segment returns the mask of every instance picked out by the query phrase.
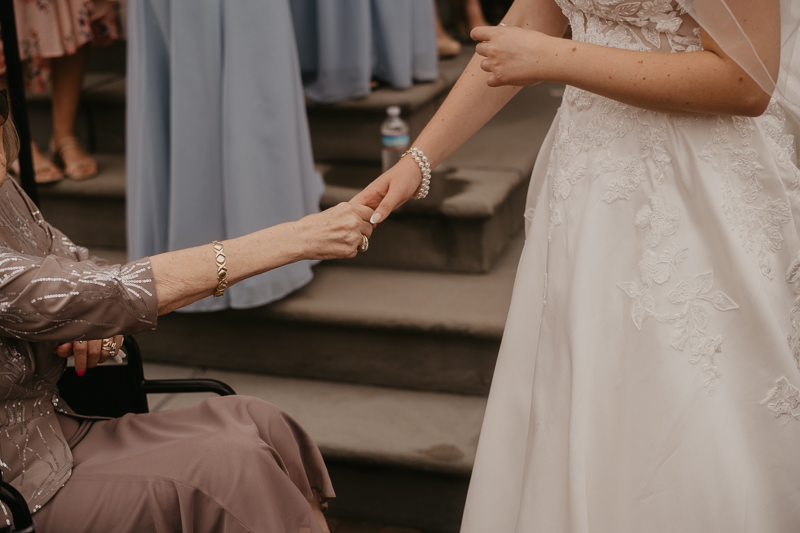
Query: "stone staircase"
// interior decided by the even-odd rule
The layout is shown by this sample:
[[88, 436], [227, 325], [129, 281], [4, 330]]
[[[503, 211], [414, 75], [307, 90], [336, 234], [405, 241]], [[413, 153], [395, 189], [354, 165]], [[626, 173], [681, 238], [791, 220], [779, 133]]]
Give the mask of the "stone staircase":
[[[148, 377], [185, 377], [202, 374], [230, 382], [239, 393], [256, 395], [283, 407], [311, 431], [326, 459], [338, 496], [329, 514], [443, 532], [458, 531], [485, 403], [506, 316], [522, 240], [520, 233], [527, 182], [535, 157], [560, 101], [561, 87], [544, 85], [524, 89], [510, 104], [434, 173], [432, 193], [425, 201], [410, 202], [379, 227], [367, 253], [352, 261], [328, 262], [315, 267], [315, 281], [285, 299], [262, 308], [203, 314], [176, 313], [161, 317], [157, 332], [138, 336], [147, 360]], [[78, 135], [96, 152], [102, 175], [86, 182], [67, 181], [40, 188], [40, 206], [46, 218], [78, 242], [115, 262], [125, 261], [124, 42], [94, 54], [83, 97]], [[315, 158], [327, 185], [322, 208], [350, 198], [379, 173], [379, 126], [388, 105], [400, 104], [414, 134], [428, 121], [469, 59], [469, 51], [454, 59], [441, 62], [441, 80], [404, 91], [381, 89], [361, 100], [328, 106], [308, 105]], [[46, 93], [29, 99], [34, 138], [44, 147], [49, 136], [50, 99]], [[150, 399], [153, 409], [171, 408], [202, 400], [202, 394]]]

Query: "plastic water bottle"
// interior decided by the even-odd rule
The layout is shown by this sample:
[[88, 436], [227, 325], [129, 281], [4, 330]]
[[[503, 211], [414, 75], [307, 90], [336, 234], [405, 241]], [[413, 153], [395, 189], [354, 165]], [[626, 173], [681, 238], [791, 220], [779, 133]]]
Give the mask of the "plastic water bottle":
[[391, 106], [387, 108], [387, 117], [382, 124], [381, 128], [382, 144], [382, 171], [385, 172], [399, 161], [401, 156], [409, 148], [409, 128], [405, 121], [400, 118], [400, 106]]

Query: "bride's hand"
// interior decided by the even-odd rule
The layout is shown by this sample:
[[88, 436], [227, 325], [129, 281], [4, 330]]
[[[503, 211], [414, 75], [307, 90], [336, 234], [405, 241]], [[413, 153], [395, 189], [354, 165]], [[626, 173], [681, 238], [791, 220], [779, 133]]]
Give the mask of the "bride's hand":
[[376, 224], [386, 219], [392, 211], [413, 197], [419, 188], [422, 180], [421, 173], [413, 158], [405, 157], [390, 169], [377, 178], [361, 192], [351, 199], [351, 203], [362, 205], [376, 210], [369, 222]]
[[471, 38], [479, 43], [476, 48], [476, 53], [485, 58], [480, 65], [483, 70], [492, 74], [486, 82], [490, 87], [505, 86], [522, 86], [533, 85], [547, 80], [546, 76], [553, 60], [558, 60], [557, 55], [550, 50], [555, 38], [536, 31], [509, 26], [489, 26], [472, 29]]
[[295, 223], [295, 227], [303, 244], [304, 250], [303, 259], [321, 260], [351, 258], [357, 255], [359, 249], [364, 243], [364, 237], [369, 238], [372, 234], [373, 228], [369, 220], [373, 213], [372, 209], [365, 206], [347, 202], [343, 202], [322, 212], [306, 216]]

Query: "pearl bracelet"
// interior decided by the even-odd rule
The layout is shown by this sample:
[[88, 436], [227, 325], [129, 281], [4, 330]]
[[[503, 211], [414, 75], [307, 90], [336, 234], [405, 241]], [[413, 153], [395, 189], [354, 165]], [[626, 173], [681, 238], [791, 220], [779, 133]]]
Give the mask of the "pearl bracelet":
[[411, 154], [418, 165], [422, 174], [422, 181], [420, 186], [413, 198], [419, 201], [428, 195], [430, 188], [431, 168], [427, 158], [420, 149], [413, 147], [402, 154], [401, 158], [406, 155]]

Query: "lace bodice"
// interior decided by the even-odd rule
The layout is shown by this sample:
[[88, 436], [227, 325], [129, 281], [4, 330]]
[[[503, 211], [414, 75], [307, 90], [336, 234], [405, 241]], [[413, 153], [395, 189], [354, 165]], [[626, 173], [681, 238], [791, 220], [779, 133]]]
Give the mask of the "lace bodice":
[[574, 40], [599, 45], [638, 51], [671, 52], [686, 52], [702, 50], [698, 25], [675, 0], [632, 1], [628, 0], [555, 0], [570, 22]]

